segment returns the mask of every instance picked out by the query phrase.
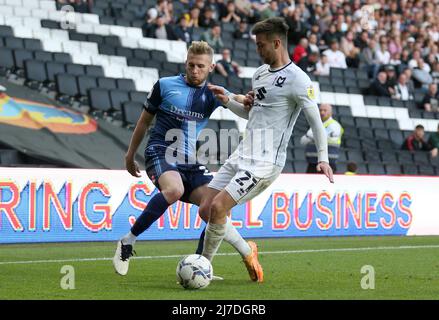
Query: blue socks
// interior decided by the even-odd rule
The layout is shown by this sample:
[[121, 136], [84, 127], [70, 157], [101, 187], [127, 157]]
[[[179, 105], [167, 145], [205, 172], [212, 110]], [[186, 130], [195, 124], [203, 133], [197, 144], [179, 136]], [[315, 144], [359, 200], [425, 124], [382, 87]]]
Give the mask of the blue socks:
[[151, 226], [154, 222], [160, 218], [169, 206], [170, 204], [167, 202], [162, 193], [157, 193], [148, 203], [147, 207], [144, 209], [143, 213], [139, 216], [134, 224], [131, 229], [131, 233], [137, 237], [138, 236]]

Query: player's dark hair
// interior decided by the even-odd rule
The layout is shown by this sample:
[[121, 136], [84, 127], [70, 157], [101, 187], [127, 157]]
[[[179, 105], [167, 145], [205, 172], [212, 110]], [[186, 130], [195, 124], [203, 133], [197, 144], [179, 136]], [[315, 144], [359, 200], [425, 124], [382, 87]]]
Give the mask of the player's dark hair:
[[287, 33], [290, 27], [286, 23], [284, 18], [278, 17], [269, 18], [259, 22], [255, 24], [251, 31], [253, 35], [262, 34], [266, 34], [268, 38], [274, 35], [279, 37], [283, 43], [284, 47], [287, 47]]
[[420, 124], [416, 126], [415, 129], [420, 129], [424, 130], [424, 126]]

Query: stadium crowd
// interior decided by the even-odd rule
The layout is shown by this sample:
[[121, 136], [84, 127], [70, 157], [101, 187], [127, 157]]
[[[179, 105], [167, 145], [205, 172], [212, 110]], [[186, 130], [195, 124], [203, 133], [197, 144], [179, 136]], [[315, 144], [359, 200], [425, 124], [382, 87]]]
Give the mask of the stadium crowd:
[[[439, 18], [439, 5], [438, 1], [418, 0], [353, 0], [349, 1], [337, 0], [206, 0], [183, 0], [179, 1], [157, 0], [144, 0], [145, 8], [135, 13], [135, 18], [140, 20], [144, 36], [163, 39], [184, 41], [189, 45], [193, 39], [195, 30], [203, 30], [200, 39], [207, 41], [222, 58], [216, 69], [217, 73], [225, 77], [240, 74], [240, 66], [233, 58], [233, 47], [223, 39], [224, 25], [233, 25], [233, 39], [253, 39], [250, 32], [252, 24], [263, 19], [277, 16], [284, 17], [290, 28], [288, 35], [291, 59], [309, 74], [316, 76], [329, 76], [331, 68], [357, 68], [367, 72], [371, 85], [362, 94], [378, 96], [404, 101], [414, 100], [415, 92], [423, 94], [422, 102], [417, 102], [417, 107], [427, 112], [439, 112], [439, 95], [437, 85], [439, 81]], [[78, 12], [93, 12], [92, 8], [98, 0], [57, 0], [59, 6], [70, 3]], [[431, 157], [437, 157], [437, 145], [429, 140], [418, 149], [431, 150]], [[411, 139], [409, 144], [405, 143], [401, 148], [412, 150], [412, 142], [420, 139]], [[122, 12], [113, 9], [108, 13], [117, 18]]]
[[[330, 68], [361, 68], [367, 70], [372, 82], [369, 93], [401, 100], [412, 100], [414, 88], [422, 88], [426, 96], [420, 108], [433, 112], [438, 112], [438, 93], [435, 84], [439, 83], [439, 20], [435, 18], [439, 13], [439, 4], [425, 0], [356, 0], [350, 1], [330, 0], [275, 0], [271, 1], [259, 0], [186, 0], [178, 1], [157, 0], [156, 4], [136, 14], [145, 21], [142, 27], [145, 36], [191, 42], [194, 28], [207, 28], [200, 39], [207, 41], [219, 54], [226, 46], [222, 38], [221, 23], [233, 24], [235, 28], [234, 39], [251, 38], [249, 31], [251, 24], [268, 17], [283, 16], [290, 27], [289, 34], [292, 60], [308, 72], [318, 75], [329, 75]], [[79, 12], [89, 12], [94, 2], [90, 0], [58, 0], [59, 5], [70, 4]], [[174, 10], [177, 1], [181, 10]]]

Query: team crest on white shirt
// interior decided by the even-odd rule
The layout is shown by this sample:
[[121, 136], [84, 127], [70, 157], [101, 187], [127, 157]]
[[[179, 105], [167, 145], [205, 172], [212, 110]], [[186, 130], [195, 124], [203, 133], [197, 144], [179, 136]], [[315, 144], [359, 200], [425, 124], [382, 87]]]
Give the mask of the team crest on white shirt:
[[307, 89], [307, 94], [309, 99], [314, 100], [315, 98], [315, 91], [312, 85], [310, 85]]

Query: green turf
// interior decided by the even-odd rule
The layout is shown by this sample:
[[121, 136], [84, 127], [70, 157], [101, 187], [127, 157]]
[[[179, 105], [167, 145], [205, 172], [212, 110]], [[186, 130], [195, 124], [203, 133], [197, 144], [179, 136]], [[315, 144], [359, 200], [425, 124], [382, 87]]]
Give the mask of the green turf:
[[[226, 280], [212, 282], [206, 290], [190, 291], [182, 289], [175, 281], [175, 271], [179, 257], [131, 260], [130, 273], [124, 278], [115, 274], [110, 260], [98, 261], [50, 262], [27, 264], [1, 264], [6, 261], [103, 258], [113, 257], [115, 243], [85, 243], [0, 245], [0, 294], [0, 299], [195, 299], [381, 299], [439, 299], [439, 241], [439, 237], [343, 237], [338, 238], [312, 238], [256, 239], [261, 252], [260, 259], [265, 271], [265, 282], [261, 284], [251, 282], [239, 257], [235, 255], [216, 256], [214, 260], [214, 273], [223, 276]], [[139, 256], [151, 256], [182, 255], [193, 252], [197, 241], [139, 241], [134, 248]], [[416, 248], [393, 250], [388, 249], [363, 251], [282, 253], [272, 254], [263, 252], [277, 251], [371, 247], [394, 247], [399, 246], [438, 246], [434, 248]], [[60, 285], [61, 279], [64, 275], [60, 273], [62, 265], [72, 265], [75, 271], [75, 290], [63, 290]], [[363, 290], [360, 285], [363, 275], [360, 271], [363, 265], [372, 265], [375, 270], [375, 290]], [[227, 243], [221, 247], [220, 253], [234, 252]]]

